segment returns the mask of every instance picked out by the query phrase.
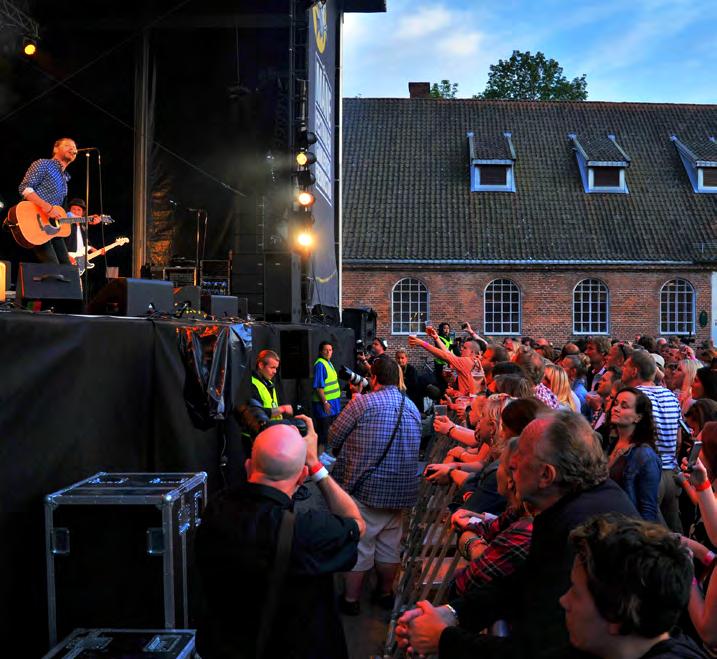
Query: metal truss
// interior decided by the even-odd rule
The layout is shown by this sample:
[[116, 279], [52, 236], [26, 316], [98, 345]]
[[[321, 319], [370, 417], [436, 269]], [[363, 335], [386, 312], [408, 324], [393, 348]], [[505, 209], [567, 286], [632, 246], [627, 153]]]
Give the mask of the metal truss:
[[22, 35], [36, 40], [39, 39], [39, 24], [30, 16], [21, 10], [8, 0], [0, 0], [0, 30], [8, 28], [13, 28], [20, 32]]

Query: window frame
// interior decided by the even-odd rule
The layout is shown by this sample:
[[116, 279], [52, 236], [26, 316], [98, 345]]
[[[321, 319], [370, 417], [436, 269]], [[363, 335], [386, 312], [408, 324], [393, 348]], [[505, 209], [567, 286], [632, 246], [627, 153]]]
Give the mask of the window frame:
[[[613, 164], [609, 165], [588, 165], [588, 193], [611, 193], [626, 194], [629, 192], [627, 187], [626, 176], [626, 167], [618, 164]], [[594, 181], [595, 169], [600, 169], [603, 168], [614, 168], [619, 170], [619, 186], [596, 186]]]
[[[425, 335], [425, 325], [430, 323], [430, 292], [425, 282], [417, 278], [408, 276], [401, 278], [395, 282], [391, 289], [391, 335], [398, 336], [421, 335]], [[419, 295], [418, 308], [419, 320], [415, 322], [419, 324], [417, 331], [396, 331], [396, 322], [394, 321], [395, 309], [395, 296], [397, 287], [404, 282], [416, 282], [420, 285], [417, 291]], [[420, 320], [421, 306], [421, 286], [425, 293], [425, 319]], [[409, 290], [400, 292], [409, 294], [414, 291]], [[411, 309], [410, 307], [411, 303], [409, 298], [408, 304], [410, 313]], [[398, 321], [399, 326], [402, 325], [402, 321]], [[400, 301], [401, 308], [404, 302]], [[399, 314], [403, 311], [399, 309]], [[409, 320], [409, 329], [411, 324]]]
[[705, 169], [713, 170], [717, 168], [711, 167], [704, 167], [702, 166], [697, 168], [697, 174], [698, 178], [697, 185], [697, 192], [702, 193], [717, 193], [717, 185], [705, 185], [704, 180], [704, 173]]
[[[572, 325], [573, 335], [583, 336], [592, 335], [609, 336], [610, 332], [610, 293], [609, 288], [603, 280], [593, 277], [587, 277], [578, 281], [573, 288], [572, 305]], [[577, 302], [576, 295], [580, 286], [589, 282], [592, 285], [596, 283], [605, 291], [605, 318], [604, 322], [605, 326], [605, 331], [595, 330], [592, 324], [592, 310], [588, 311], [590, 319], [588, 322], [589, 327], [589, 331], [578, 331], [576, 323], [576, 311], [575, 307]], [[592, 304], [592, 292], [602, 292], [599, 288], [598, 291], [588, 291], [588, 298], [587, 302], [589, 306]], [[581, 299], [579, 303], [585, 303], [585, 299]], [[580, 295], [585, 295], [582, 291]], [[600, 324], [599, 318], [597, 323]]]
[[[694, 285], [687, 279], [680, 277], [675, 277], [664, 282], [660, 289], [659, 296], [659, 335], [694, 336], [696, 332], [696, 320], [697, 294]], [[671, 299], [664, 300], [662, 295], [669, 295], [672, 291], [666, 291], [666, 287], [672, 284], [684, 285], [684, 290], [678, 290], [674, 291], [675, 298], [680, 294], [689, 294], [690, 298], [689, 326], [687, 331], [682, 331], [678, 329], [681, 322], [679, 319], [670, 321], [670, 311], [668, 308], [667, 323], [665, 323], [665, 316], [663, 312], [665, 304], [675, 303], [680, 304], [679, 299], [669, 300]], [[673, 308], [672, 312], [675, 317], [679, 317], [679, 310]]]
[[[514, 280], [503, 277], [499, 277], [490, 281], [483, 289], [483, 327], [484, 335], [489, 336], [520, 336], [522, 332], [522, 291], [520, 287]], [[517, 295], [517, 329], [514, 331], [512, 327], [507, 331], [497, 331], [488, 328], [488, 323], [487, 294], [490, 287], [498, 282], [504, 287], [506, 281], [511, 284], [514, 288]], [[513, 325], [512, 310], [510, 312], [511, 318], [508, 324]], [[502, 328], [506, 324], [502, 318], [500, 324]], [[501, 300], [501, 304], [505, 304], [505, 300]], [[512, 304], [512, 300], [507, 303]], [[500, 293], [504, 293], [503, 289]], [[496, 321], [492, 321], [494, 325]]]
[[[471, 170], [471, 192], [516, 192], [515, 186], [514, 165], [513, 161], [482, 161], [480, 162], [473, 162]], [[506, 185], [482, 185], [480, 181], [480, 169], [482, 166], [495, 167], [506, 167]]]

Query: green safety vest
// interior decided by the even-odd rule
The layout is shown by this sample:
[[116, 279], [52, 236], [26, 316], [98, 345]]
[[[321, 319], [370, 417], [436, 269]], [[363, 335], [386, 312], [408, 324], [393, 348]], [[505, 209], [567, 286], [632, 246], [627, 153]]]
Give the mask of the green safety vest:
[[[270, 392], [266, 385], [260, 380], [252, 375], [251, 382], [257, 389], [261, 399], [262, 406], [265, 408], [278, 408], [278, 404], [275, 387], [272, 388]], [[280, 420], [283, 418], [280, 412], [279, 414], [271, 417], [274, 420]]]
[[[453, 344], [450, 338], [446, 338], [440, 335], [439, 334], [439, 339], [444, 345], [446, 350], [450, 350]], [[448, 363], [440, 359], [436, 359], [433, 361], [437, 364], [442, 366]]]
[[[326, 401], [329, 401], [340, 398], [340, 387], [336, 371], [331, 363], [327, 360], [319, 356], [314, 363], [314, 367], [319, 363], [323, 364], [327, 373], [323, 389]], [[318, 394], [314, 391], [311, 399], [315, 402], [321, 402]]]

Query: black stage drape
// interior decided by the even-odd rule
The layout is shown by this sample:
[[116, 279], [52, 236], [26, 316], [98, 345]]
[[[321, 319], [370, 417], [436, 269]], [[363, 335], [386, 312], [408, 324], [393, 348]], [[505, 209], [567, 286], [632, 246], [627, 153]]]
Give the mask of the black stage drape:
[[[47, 612], [43, 496], [101, 471], [207, 471], [211, 493], [224, 485], [218, 461], [224, 451], [230, 457], [225, 476], [230, 483], [240, 478], [244, 456], [236, 422], [231, 418], [202, 431], [192, 423], [184, 395], [188, 372], [179, 345], [179, 335], [189, 327], [200, 334], [217, 327], [230, 327], [233, 342], [228, 350], [226, 392], [230, 405], [245, 399], [255, 352], [264, 348], [280, 350], [282, 333], [289, 332], [283, 346], [286, 351], [294, 339], [308, 333], [309, 354], [302, 356], [310, 366], [322, 340], [331, 340], [336, 348], [334, 363], [353, 365], [353, 331], [320, 326], [233, 325], [225, 326], [207, 322], [53, 315], [16, 312], [0, 313], [0, 536], [0, 642], [3, 647], [16, 647], [18, 630], [26, 630], [24, 656], [41, 656], [47, 648]], [[285, 402], [310, 401], [310, 378], [286, 378], [281, 385]], [[102, 588], [101, 584], [87, 584], [88, 588]]]

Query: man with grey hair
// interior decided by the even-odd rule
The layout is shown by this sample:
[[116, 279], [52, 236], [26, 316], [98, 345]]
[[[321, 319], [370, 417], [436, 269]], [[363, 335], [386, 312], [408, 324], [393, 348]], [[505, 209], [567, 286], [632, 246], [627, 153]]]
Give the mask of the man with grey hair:
[[[541, 659], [563, 657], [570, 647], [559, 599], [569, 586], [574, 554], [568, 543], [569, 533], [576, 527], [595, 515], [611, 511], [637, 517], [637, 512], [622, 489], [608, 477], [607, 459], [599, 441], [587, 422], [581, 415], [567, 411], [536, 418], [523, 431], [510, 465], [518, 496], [535, 516], [530, 552], [523, 569], [494, 585], [488, 585], [446, 606], [435, 608], [427, 602], [419, 602], [418, 607], [404, 614], [398, 621], [397, 633], [402, 646], [424, 655], [438, 652], [441, 657], [495, 659], [506, 657]], [[488, 636], [479, 632], [502, 618], [511, 625], [511, 634], [507, 638]]]
[[288, 564], [282, 582], [273, 584], [278, 592], [270, 629], [280, 628], [282, 633], [269, 636], [262, 655], [322, 658], [347, 657], [347, 649], [333, 591], [333, 573], [352, 569], [356, 561], [358, 541], [366, 526], [355, 503], [330, 476], [317, 457], [317, 437], [309, 417], [297, 416], [307, 424], [307, 434], [303, 439], [295, 426], [275, 423], [257, 435], [253, 445], [251, 458], [245, 462], [249, 482], [221, 493], [209, 502], [196, 538], [196, 557], [205, 603], [197, 634], [197, 649], [205, 659], [254, 658], [257, 654], [257, 638], [262, 622], [267, 592], [272, 586], [270, 576], [274, 570], [281, 528], [289, 511], [293, 511], [293, 496], [309, 474], [317, 486], [329, 511], [313, 509], [295, 512]]

